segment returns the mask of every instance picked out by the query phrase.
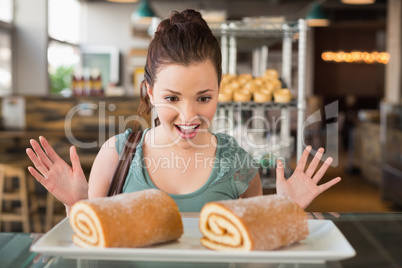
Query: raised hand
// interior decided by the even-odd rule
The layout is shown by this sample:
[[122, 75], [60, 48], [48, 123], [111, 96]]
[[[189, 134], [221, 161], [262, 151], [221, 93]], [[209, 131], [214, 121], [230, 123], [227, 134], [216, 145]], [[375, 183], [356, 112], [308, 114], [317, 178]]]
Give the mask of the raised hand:
[[293, 200], [299, 204], [303, 208], [305, 208], [320, 194], [340, 181], [341, 177], [337, 177], [319, 186], [318, 183], [325, 173], [333, 160], [331, 157], [327, 158], [319, 170], [315, 173], [325, 149], [320, 148], [315, 155], [308, 168], [304, 172], [311, 149], [309, 145], [304, 151], [297, 166], [292, 176], [287, 180], [284, 176], [284, 170], [283, 163], [278, 159], [276, 172], [277, 176], [276, 181], [277, 194], [289, 196]]
[[72, 206], [76, 201], [88, 198], [88, 184], [83, 171], [81, 167], [78, 155], [74, 146], [70, 147], [70, 156], [72, 167], [71, 167], [57, 154], [44, 137], [38, 137], [43, 149], [36, 140], [29, 140], [33, 149], [29, 148], [25, 151], [35, 167], [28, 167], [29, 172], [54, 196], [68, 207]]

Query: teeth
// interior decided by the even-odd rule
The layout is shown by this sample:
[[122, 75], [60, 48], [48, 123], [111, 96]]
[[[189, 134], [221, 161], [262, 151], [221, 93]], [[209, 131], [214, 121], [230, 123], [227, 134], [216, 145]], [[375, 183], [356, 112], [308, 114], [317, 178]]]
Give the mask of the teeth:
[[177, 126], [180, 128], [184, 130], [186, 130], [193, 129], [197, 127], [197, 125], [188, 126], [184, 125], [180, 126]]

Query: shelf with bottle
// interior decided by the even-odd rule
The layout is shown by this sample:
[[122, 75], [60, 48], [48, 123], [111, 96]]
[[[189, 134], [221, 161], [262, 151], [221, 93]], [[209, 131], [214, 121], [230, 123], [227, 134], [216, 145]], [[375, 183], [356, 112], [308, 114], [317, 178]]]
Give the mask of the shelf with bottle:
[[74, 74], [73, 75], [71, 84], [72, 90], [74, 96], [104, 96], [104, 91], [102, 83], [102, 78], [100, 70], [96, 68], [91, 69], [87, 68], [82, 72], [78, 69], [74, 70]]

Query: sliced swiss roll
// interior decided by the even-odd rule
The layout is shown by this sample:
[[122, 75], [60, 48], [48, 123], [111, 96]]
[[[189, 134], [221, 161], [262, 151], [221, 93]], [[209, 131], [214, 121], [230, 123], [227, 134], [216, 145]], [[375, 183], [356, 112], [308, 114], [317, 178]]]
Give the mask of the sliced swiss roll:
[[75, 233], [73, 236], [73, 242], [77, 245], [83, 247], [140, 247], [175, 240], [181, 237], [183, 233], [183, 227], [180, 213], [174, 200], [167, 194], [155, 189], [151, 189], [130, 193], [126, 193], [110, 197], [106, 197], [80, 201], [74, 204], [70, 211], [69, 222]]
[[260, 250], [271, 250], [288, 245], [301, 240], [309, 236], [307, 215], [301, 207], [287, 197], [275, 195], [266, 195], [242, 199], [207, 203], [202, 209], [200, 213], [199, 226], [200, 230], [204, 237], [200, 241], [202, 245], [210, 249], [217, 250], [239, 250], [243, 251]]

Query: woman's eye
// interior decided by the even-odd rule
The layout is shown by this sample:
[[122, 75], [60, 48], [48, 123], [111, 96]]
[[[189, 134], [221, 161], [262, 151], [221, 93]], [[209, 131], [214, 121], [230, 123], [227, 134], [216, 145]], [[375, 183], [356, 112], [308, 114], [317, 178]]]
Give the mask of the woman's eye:
[[201, 102], [205, 103], [210, 101], [211, 99], [211, 97], [200, 97], [198, 100]]
[[178, 101], [178, 98], [174, 96], [168, 96], [170, 97], [166, 97], [165, 100], [167, 100], [169, 102], [174, 102]]

